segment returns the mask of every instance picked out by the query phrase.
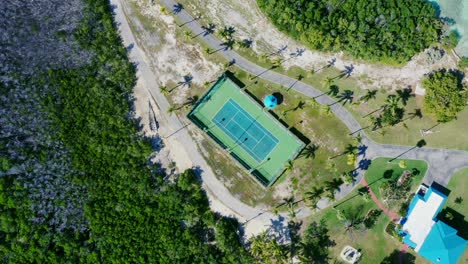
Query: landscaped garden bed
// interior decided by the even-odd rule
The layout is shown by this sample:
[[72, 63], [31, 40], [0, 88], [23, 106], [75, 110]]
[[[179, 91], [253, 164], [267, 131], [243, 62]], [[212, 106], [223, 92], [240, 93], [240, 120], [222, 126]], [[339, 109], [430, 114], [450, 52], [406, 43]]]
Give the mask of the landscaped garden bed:
[[427, 164], [425, 161], [417, 160], [409, 160], [386, 158], [378, 158], [373, 160], [365, 175], [366, 180], [372, 190], [383, 204], [394, 211], [405, 212], [402, 204], [407, 203], [408, 199], [420, 184], [427, 170]]

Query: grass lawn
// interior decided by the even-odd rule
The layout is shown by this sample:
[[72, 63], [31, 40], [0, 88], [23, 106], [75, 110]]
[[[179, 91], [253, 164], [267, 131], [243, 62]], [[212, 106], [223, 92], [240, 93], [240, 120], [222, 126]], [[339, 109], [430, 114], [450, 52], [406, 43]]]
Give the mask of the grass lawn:
[[[451, 191], [445, 206], [439, 216], [441, 220], [458, 230], [458, 234], [465, 239], [468, 239], [468, 195], [467, 191], [468, 187], [468, 168], [464, 168], [453, 175], [447, 187]], [[464, 255], [460, 258], [459, 263], [468, 263], [468, 249], [465, 249]], [[449, 212], [453, 215], [453, 219], [447, 219], [447, 212]], [[454, 202], [459, 198], [462, 199], [461, 203]]]
[[404, 160], [406, 164], [406, 168], [404, 169], [399, 166], [399, 162], [403, 159], [397, 159], [390, 162], [391, 158], [375, 158], [372, 162], [365, 174], [365, 178], [372, 190], [376, 195], [379, 200], [382, 200], [379, 188], [383, 182], [387, 179], [394, 179], [400, 177], [405, 170], [412, 171], [415, 167], [420, 173], [412, 177], [412, 185], [411, 190], [415, 191], [420, 184], [427, 170], [428, 166], [426, 162], [421, 160]]
[[[329, 87], [323, 83], [326, 78], [334, 78], [334, 84], [340, 88], [340, 91], [346, 90], [350, 90], [354, 92], [355, 104], [348, 104], [345, 106], [355, 117], [358, 122], [364, 127], [371, 124], [370, 119], [366, 115], [375, 110], [380, 108], [385, 102], [387, 96], [394, 93], [390, 87], [386, 88], [380, 88], [375, 98], [365, 103], [359, 103], [359, 98], [367, 92], [361, 88], [362, 84], [372, 85], [372, 81], [367, 76], [363, 75], [356, 77], [352, 76], [348, 78], [336, 78], [340, 75], [340, 71], [333, 67], [325, 68], [311, 75], [310, 71], [297, 67], [293, 67], [286, 69], [279, 67], [274, 70], [294, 78], [299, 76], [303, 76], [302, 81], [311, 85], [323, 91], [327, 91]], [[422, 97], [410, 97], [405, 107], [405, 121], [392, 127], [387, 127], [374, 131], [366, 128], [366, 133], [377, 142], [389, 144], [408, 145], [414, 145], [421, 137], [420, 130], [430, 128], [438, 123], [430, 116], [423, 113], [422, 118], [414, 117], [410, 114], [415, 113], [415, 109], [422, 109]], [[432, 130], [437, 132], [431, 135], [426, 135], [425, 138], [428, 147], [445, 148], [468, 150], [468, 133], [459, 133], [468, 129], [468, 108], [459, 114], [458, 119], [445, 124], [440, 124]], [[189, 13], [194, 14], [207, 14], [207, 17], [200, 19], [200, 23], [208, 24], [210, 14], [209, 9], [203, 1], [188, 1], [184, 0], [180, 1]], [[263, 67], [268, 68], [272, 65], [272, 61], [250, 49], [241, 49], [236, 48], [237, 52], [247, 59]], [[401, 83], [401, 89], [406, 88], [405, 84]], [[323, 66], [326, 66], [327, 61], [323, 61]]]
[[[263, 204], [269, 206], [277, 206], [278, 200], [275, 196], [275, 189], [287, 180], [297, 199], [300, 199], [303, 193], [309, 191], [312, 186], [322, 185], [326, 181], [339, 177], [343, 172], [350, 171], [353, 167], [346, 164], [346, 156], [342, 155], [330, 161], [328, 158], [342, 153], [348, 144], [355, 144], [354, 139], [348, 136], [347, 129], [341, 121], [334, 116], [325, 112], [323, 107], [316, 104], [311, 100], [292, 90], [261, 80], [250, 81], [250, 74], [231, 66], [232, 71], [237, 79], [246, 85], [245, 91], [258, 100], [269, 94], [277, 92], [282, 95], [282, 103], [272, 111], [283, 123], [289, 126], [291, 130], [296, 130], [300, 137], [318, 146], [314, 158], [299, 157], [294, 161], [292, 170], [286, 171], [270, 189], [266, 190], [253, 180], [252, 176], [247, 174], [244, 169], [240, 167], [224, 152], [217, 145], [197, 131], [192, 131], [202, 138], [203, 151], [211, 167], [215, 170], [216, 174], [226, 185], [231, 192], [235, 194], [243, 201], [252, 205]], [[190, 96], [197, 96], [201, 97], [208, 88], [201, 88], [191, 89]], [[189, 110], [184, 108], [179, 110], [178, 114], [183, 117]]]
[[[369, 264], [379, 263], [388, 256], [392, 256], [398, 264], [399, 253], [394, 252], [399, 251], [401, 244], [398, 240], [385, 233], [385, 226], [389, 223], [390, 219], [383, 213], [378, 217], [374, 225], [369, 229], [356, 230], [351, 232], [345, 230], [344, 221], [339, 219], [335, 209], [330, 207], [321, 211], [317, 214], [309, 218], [308, 221], [318, 221], [323, 220], [327, 225], [331, 239], [337, 244], [331, 248], [331, 257], [339, 260], [339, 255], [344, 246], [349, 245], [361, 250], [362, 254], [362, 260], [358, 263]], [[355, 190], [346, 197], [335, 203], [336, 209], [347, 212], [354, 212], [359, 217], [364, 217], [370, 209], [379, 209], [371, 199], [365, 200]], [[414, 259], [415, 264], [429, 263], [421, 257], [410, 251], [403, 257], [406, 259]]]

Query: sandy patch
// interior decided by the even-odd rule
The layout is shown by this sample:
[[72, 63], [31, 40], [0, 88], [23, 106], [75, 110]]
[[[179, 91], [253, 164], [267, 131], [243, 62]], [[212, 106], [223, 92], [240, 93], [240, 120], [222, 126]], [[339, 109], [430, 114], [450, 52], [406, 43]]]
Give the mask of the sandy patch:
[[[284, 58], [287, 58], [299, 48], [302, 49], [305, 47], [276, 29], [261, 12], [258, 7], [255, 0], [190, 0], [189, 6], [203, 14], [203, 20], [213, 22], [219, 27], [226, 26], [233, 26], [236, 30], [235, 36], [241, 39], [247, 37], [254, 39], [253, 48], [258, 54], [268, 54], [276, 51], [284, 47], [288, 47], [282, 54]], [[415, 86], [425, 74], [434, 70], [442, 68], [454, 68], [457, 63], [457, 58], [451, 53], [446, 54], [439, 60], [434, 63], [426, 61], [427, 54], [423, 52], [417, 55], [403, 67], [394, 67], [364, 63], [359, 61], [346, 58], [342, 53], [326, 53], [314, 51], [306, 49], [301, 56], [287, 61], [282, 65], [287, 68], [292, 66], [296, 66], [307, 69], [324, 67], [331, 58], [336, 58], [335, 67], [342, 71], [345, 66], [354, 65], [353, 75], [358, 78], [365, 77], [366, 81], [360, 83], [363, 89], [389, 87], [395, 89], [410, 86]]]
[[[178, 85], [178, 83], [184, 80], [184, 76], [191, 76], [194, 84], [202, 85], [206, 82], [210, 81], [217, 77], [222, 69], [221, 65], [218, 65], [205, 59], [201, 46], [197, 44], [193, 45], [187, 43], [176, 38], [177, 30], [181, 30], [175, 22], [172, 15], [161, 14], [161, 5], [157, 3], [151, 5], [149, 0], [130, 0], [137, 5], [138, 10], [133, 10], [129, 8], [134, 13], [139, 12], [152, 27], [158, 30], [159, 37], [157, 41], [148, 41], [148, 39], [141, 39], [139, 45], [145, 49], [145, 52], [153, 71], [158, 78], [158, 82], [162, 85], [172, 84], [168, 88], [178, 90], [174, 99], [175, 103], [183, 103], [188, 94], [190, 86], [186, 85]], [[146, 33], [142, 34], [136, 34], [145, 36], [152, 35], [156, 33]], [[155, 42], [157, 47], [153, 49], [148, 48], [155, 46]], [[133, 21], [138, 19], [132, 18]]]

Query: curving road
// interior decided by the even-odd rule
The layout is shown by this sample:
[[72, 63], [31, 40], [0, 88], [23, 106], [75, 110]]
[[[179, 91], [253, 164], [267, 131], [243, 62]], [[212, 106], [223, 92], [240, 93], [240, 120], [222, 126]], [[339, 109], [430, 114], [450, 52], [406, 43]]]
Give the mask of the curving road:
[[[367, 137], [354, 117], [341, 104], [334, 104], [334, 100], [315, 88], [290, 77], [263, 68], [245, 59], [234, 51], [224, 49], [222, 42], [213, 36], [201, 34], [205, 31], [200, 24], [182, 8], [173, 13], [183, 24], [206, 43], [229, 61], [233, 61], [238, 67], [253, 75], [266, 80], [295, 90], [309, 97], [317, 97], [316, 101], [323, 105], [332, 105], [331, 110], [347, 126], [350, 131], [360, 133], [367, 148], [365, 155], [359, 157], [358, 162], [375, 158], [380, 156], [387, 157], [395, 157], [399, 156], [405, 158], [426, 160], [430, 166], [424, 180], [427, 184], [435, 180], [441, 184], [446, 185], [454, 172], [460, 168], [468, 166], [468, 152], [464, 151], [424, 148], [378, 144]], [[178, 132], [175, 136], [182, 145], [186, 153], [191, 159], [194, 165], [203, 168], [202, 178], [204, 187], [210, 199], [220, 201], [237, 215], [241, 220], [247, 221], [254, 218], [262, 223], [270, 223], [272, 219], [277, 219], [274, 215], [259, 208], [253, 208], [243, 203], [233, 196], [217, 178], [200, 153], [196, 144], [185, 129]], [[170, 130], [175, 131], [184, 126], [176, 116], [165, 114], [169, 104], [165, 97], [160, 93], [156, 79], [148, 64], [144, 53], [138, 46], [131, 31], [122, 8], [120, 0], [110, 0], [111, 4], [115, 7], [115, 19], [119, 26], [120, 32], [126, 46], [134, 45], [129, 54], [130, 59], [138, 65], [138, 71], [148, 88], [150, 93], [156, 101]], [[340, 199], [352, 191], [355, 185], [343, 185], [336, 198]], [[175, 10], [177, 3], [172, 0], [159, 0], [170, 10]], [[310, 215], [310, 210], [302, 207], [297, 216], [301, 218]], [[356, 178], [357, 182], [361, 180], [364, 174], [363, 170], [357, 169], [358, 174]], [[321, 209], [329, 204], [327, 200], [321, 200], [318, 205]]]
[[[464, 167], [468, 167], [468, 152], [464, 151], [426, 148], [417, 148], [410, 146], [403, 146], [379, 144], [375, 142], [365, 135], [360, 124], [356, 120], [352, 114], [339, 104], [332, 104], [336, 101], [325, 94], [321, 91], [309, 85], [292, 78], [276, 72], [265, 69], [245, 59], [234, 51], [225, 49], [221, 41], [212, 35], [209, 35], [199, 34], [205, 31], [200, 24], [189, 14], [182, 8], [177, 9], [177, 3], [173, 0], [160, 0], [186, 27], [196, 34], [212, 48], [229, 60], [235, 62], [236, 66], [253, 75], [273, 83], [280, 84], [285, 87], [288, 87], [309, 97], [314, 97], [317, 102], [323, 105], [332, 105], [331, 109], [336, 116], [341, 119], [351, 132], [360, 131], [353, 134], [360, 133], [363, 139], [363, 144], [367, 145], [368, 149], [365, 157], [359, 158], [371, 159], [378, 157], [397, 157], [426, 160], [430, 167], [424, 179], [425, 182], [430, 184], [434, 180], [443, 185], [447, 184], [452, 174], [457, 170]], [[359, 170], [358, 180], [362, 177], [363, 171]]]

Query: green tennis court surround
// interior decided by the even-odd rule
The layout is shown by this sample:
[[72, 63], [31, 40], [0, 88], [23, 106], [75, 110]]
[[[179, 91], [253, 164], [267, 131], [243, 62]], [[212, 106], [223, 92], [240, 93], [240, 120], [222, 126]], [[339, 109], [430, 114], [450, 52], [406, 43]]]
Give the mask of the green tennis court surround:
[[303, 148], [305, 144], [267, 112], [263, 110], [262, 106], [241, 90], [229, 77], [224, 74], [200, 100], [188, 115], [189, 119], [202, 129], [215, 141], [230, 154], [265, 186], [271, 185], [284, 170], [284, 166], [289, 160], [293, 160]]

